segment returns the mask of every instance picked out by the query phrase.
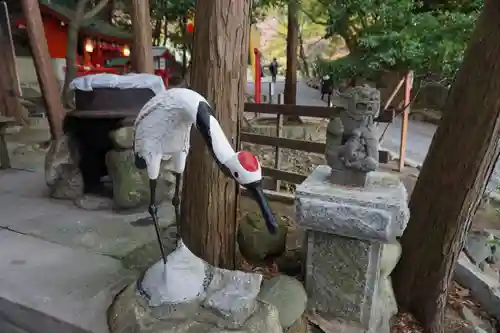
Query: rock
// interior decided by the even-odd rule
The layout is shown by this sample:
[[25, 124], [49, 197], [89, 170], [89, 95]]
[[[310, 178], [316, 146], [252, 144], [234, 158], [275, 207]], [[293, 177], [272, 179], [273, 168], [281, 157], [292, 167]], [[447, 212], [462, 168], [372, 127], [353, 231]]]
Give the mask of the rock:
[[114, 131], [110, 132], [110, 138], [117, 149], [132, 149], [134, 145], [134, 128], [132, 127], [122, 127]]
[[210, 283], [206, 289], [206, 297], [202, 304], [205, 308], [211, 308], [236, 327], [241, 327], [244, 323], [252, 314], [256, 310], [257, 302], [257, 296], [259, 292], [262, 279], [260, 274], [249, 273], [245, 272], [214, 268], [212, 266], [212, 278]]
[[239, 329], [235, 330], [232, 325], [219, 316], [212, 310], [199, 306], [196, 311], [184, 311], [184, 307], [177, 307], [173, 305], [164, 305], [153, 308], [147, 306], [146, 301], [136, 293], [136, 284], [132, 284], [117, 296], [108, 313], [108, 320], [111, 333], [228, 333], [232, 332], [245, 333], [283, 333], [280, 323], [277, 309], [273, 306], [257, 300], [255, 312], [245, 322]]
[[285, 333], [308, 333], [308, 322], [304, 315], [298, 319], [289, 327], [285, 330]]
[[283, 328], [286, 329], [292, 326], [295, 322], [301, 318], [307, 306], [307, 294], [301, 282], [291, 277], [284, 275], [280, 275], [268, 280], [264, 281], [259, 292], [258, 299], [264, 302], [271, 304], [277, 308], [279, 313], [280, 322]]
[[[110, 177], [112, 181], [113, 191], [113, 198], [115, 209], [127, 209], [136, 208], [149, 203], [149, 183], [146, 170], [140, 170], [135, 167], [134, 160], [134, 154], [131, 149], [119, 151], [113, 150], [106, 153], [106, 166]], [[171, 172], [167, 170], [167, 163], [164, 162], [158, 181], [157, 194], [158, 202], [166, 199], [170, 197], [175, 179]]]
[[478, 333], [482, 333], [495, 332], [495, 331], [490, 323], [479, 318], [468, 308], [464, 306], [462, 306], [461, 310], [461, 314], [462, 318], [468, 322], [471, 326], [472, 329], [471, 332]]
[[51, 142], [50, 147], [47, 153], [45, 161], [45, 176], [46, 182], [49, 188], [50, 196], [60, 199], [75, 199], [83, 195], [84, 187], [83, 177], [79, 168], [79, 156], [78, 151], [71, 140], [69, 136], [65, 135], [59, 139]]
[[393, 243], [389, 243], [383, 245], [380, 263], [380, 277], [378, 291], [378, 296], [375, 298], [379, 305], [374, 308], [380, 315], [375, 317], [379, 322], [376, 324], [377, 332], [390, 332], [392, 317], [397, 314], [398, 310], [391, 279], [390, 280], [390, 275], [397, 264], [400, 258], [402, 250], [400, 243], [396, 241]]
[[468, 257], [477, 265], [481, 264], [487, 260], [492, 260], [495, 253], [494, 249], [495, 249], [493, 242], [494, 242], [495, 238], [490, 232], [483, 230], [472, 230], [468, 233], [466, 241], [465, 251]]
[[466, 255], [462, 252], [459, 257], [454, 273], [454, 279], [462, 286], [470, 290], [471, 295], [482, 307], [487, 313], [499, 320], [500, 318], [500, 291], [499, 289], [500, 285], [498, 280], [495, 280], [485, 274], [480, 270], [478, 266], [473, 264]]
[[260, 213], [250, 213], [245, 216], [239, 227], [237, 238], [240, 251], [243, 256], [249, 261], [258, 262], [263, 260], [269, 256], [276, 256], [282, 254], [285, 250], [286, 243], [287, 229], [282, 219], [278, 217], [277, 220], [280, 225], [279, 225], [277, 233], [273, 235], [268, 230]]

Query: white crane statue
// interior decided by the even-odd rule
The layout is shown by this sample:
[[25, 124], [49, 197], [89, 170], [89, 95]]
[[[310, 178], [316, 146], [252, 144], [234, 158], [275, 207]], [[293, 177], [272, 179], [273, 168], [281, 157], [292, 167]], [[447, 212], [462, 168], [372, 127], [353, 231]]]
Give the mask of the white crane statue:
[[175, 176], [175, 189], [172, 203], [174, 207], [177, 226], [177, 246], [181, 243], [179, 230], [180, 224], [180, 183], [190, 145], [190, 130], [193, 124], [201, 134], [219, 167], [225, 175], [234, 179], [241, 185], [249, 190], [260, 207], [269, 232], [275, 233], [277, 229], [277, 223], [261, 187], [261, 167], [257, 159], [252, 153], [243, 151], [235, 152], [215, 117], [212, 109], [204, 97], [192, 90], [184, 88], [172, 88], [158, 94], [147, 103], [139, 113], [135, 122], [134, 142], [135, 162], [137, 169], [147, 169], [150, 189], [150, 196], [149, 213], [153, 220], [164, 265], [168, 265], [165, 254], [158, 223], [156, 200], [156, 187], [162, 160], [171, 160], [173, 172]]

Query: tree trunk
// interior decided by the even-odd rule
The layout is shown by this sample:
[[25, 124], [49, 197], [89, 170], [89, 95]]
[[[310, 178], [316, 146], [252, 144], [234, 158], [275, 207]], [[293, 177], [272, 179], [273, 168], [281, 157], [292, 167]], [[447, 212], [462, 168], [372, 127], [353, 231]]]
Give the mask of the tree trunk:
[[149, 6], [149, 2], [141, 0], [132, 0], [132, 12], [131, 10], [132, 27], [134, 39], [132, 53], [133, 51], [133, 68], [135, 72], [154, 74], [154, 66], [152, 52], [152, 37], [150, 13]]
[[109, 0], [102, 11], [100, 11], [99, 16], [101, 19], [111, 24], [113, 24], [114, 12], [116, 3], [114, 2], [117, 0]]
[[79, 0], [76, 5], [74, 16], [70, 21], [68, 25], [68, 35], [66, 53], [66, 63], [65, 78], [62, 91], [62, 98], [64, 106], [68, 108], [72, 107], [73, 94], [69, 89], [70, 82], [75, 78], [77, 73], [76, 68], [76, 61], [79, 31], [81, 24], [86, 20], [88, 20], [99, 14], [108, 4], [108, 0], [100, 0], [100, 2], [85, 14], [85, 10], [88, 6], [89, 0]]
[[66, 52], [66, 63], [65, 78], [62, 91], [62, 100], [65, 107], [70, 108], [72, 107], [72, 102], [73, 98], [72, 93], [69, 88], [69, 85], [76, 76], [77, 72], [76, 67], [76, 61], [79, 32], [79, 28], [83, 20], [86, 8], [90, 0], [79, 0], [76, 5], [74, 16], [70, 21], [68, 25], [68, 34]]
[[500, 5], [494, 0], [486, 0], [483, 12], [478, 21], [463, 62], [453, 84], [445, 105], [443, 117], [434, 137], [417, 182], [410, 203], [411, 218], [401, 241], [403, 249], [402, 257], [393, 274], [394, 287], [398, 303], [402, 310], [410, 311], [424, 326], [427, 332], [438, 333], [443, 332], [443, 320], [448, 288], [456, 262], [463, 246], [466, 235], [500, 150], [498, 140], [500, 132], [500, 64], [497, 60], [500, 56]]
[[187, 43], [186, 39], [187, 33], [186, 28], [187, 30], [187, 18], [188, 17], [184, 16], [179, 19], [179, 25], [181, 30], [182, 42], [183, 40], [182, 49], [182, 77], [185, 78], [187, 70], [187, 48], [186, 43]]
[[[212, 1], [196, 1], [196, 10], [193, 61], [193, 69], [191, 73], [191, 88], [204, 95], [214, 108], [216, 116], [233, 147], [237, 146], [238, 127], [237, 122], [238, 114], [243, 112], [249, 42], [249, 22], [250, 0], [212, 0]], [[197, 256], [218, 267], [234, 270], [236, 257], [236, 232], [237, 228], [236, 215], [239, 194], [236, 182], [224, 176], [216, 165], [203, 140], [197, 131], [193, 130], [191, 134], [191, 151], [188, 157], [182, 194], [181, 213], [182, 218], [181, 231], [183, 241]]]
[[299, 33], [298, 37], [299, 45], [299, 56], [302, 62], [304, 76], [307, 77], [310, 75], [309, 64], [307, 60], [307, 56], [305, 52], [304, 43], [302, 36], [302, 33]]
[[159, 46], [160, 44], [160, 39], [162, 24], [162, 18], [158, 18], [155, 23], [155, 27], [153, 31], [153, 37], [152, 35], [153, 42], [153, 46]]
[[168, 38], [168, 20], [166, 14], [165, 17], [165, 22], [163, 28], [163, 39], [162, 46], [166, 46]]
[[284, 104], [296, 104], [297, 78], [297, 59], [298, 37], [299, 24], [298, 23], [298, 0], [290, 0], [288, 4], [287, 43], [287, 63], [285, 84], [284, 93]]
[[52, 139], [58, 139], [62, 134], [62, 124], [65, 112], [61, 102], [57, 87], [56, 77], [52, 67], [51, 60], [45, 35], [44, 28], [39, 6], [38, 0], [21, 0], [23, 14], [26, 20], [26, 29], [28, 33], [32, 53], [40, 88], [47, 110], [47, 114], [49, 122]]

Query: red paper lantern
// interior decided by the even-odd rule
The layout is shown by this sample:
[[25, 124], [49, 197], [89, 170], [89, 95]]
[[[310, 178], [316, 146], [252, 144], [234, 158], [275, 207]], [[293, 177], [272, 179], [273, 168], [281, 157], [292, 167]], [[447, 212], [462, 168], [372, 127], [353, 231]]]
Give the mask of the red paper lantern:
[[187, 32], [189, 33], [193, 33], [194, 31], [194, 24], [192, 23], [188, 23], [186, 27], [187, 28]]

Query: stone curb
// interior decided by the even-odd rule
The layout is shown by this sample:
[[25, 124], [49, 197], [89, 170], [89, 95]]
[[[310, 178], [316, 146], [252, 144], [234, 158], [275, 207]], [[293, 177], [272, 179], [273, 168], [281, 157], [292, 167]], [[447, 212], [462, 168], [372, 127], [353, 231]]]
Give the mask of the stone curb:
[[454, 278], [458, 283], [471, 291], [471, 295], [483, 306], [487, 313], [500, 320], [500, 300], [499, 283], [485, 275], [473, 264], [468, 259], [463, 253], [461, 253], [455, 269]]
[[[485, 195], [491, 200], [496, 203], [500, 203], [500, 194], [495, 191], [485, 191]], [[420, 163], [414, 160], [407, 158], [406, 157], [404, 162], [406, 167], [407, 166], [412, 167], [417, 169], [420, 171], [422, 167], [422, 163]], [[399, 159], [399, 154], [390, 150], [383, 148], [388, 151], [391, 160], [398, 159]]]
[[306, 81], [306, 85], [311, 88], [318, 90], [320, 89], [320, 84], [318, 83], [312, 82], [311, 80], [307, 80], [309, 81]]
[[[418, 169], [420, 172], [421, 166], [422, 168], [422, 163], [420, 163], [414, 160], [409, 158], [405, 158], [404, 161], [405, 165], [411, 167]], [[383, 148], [388, 151], [391, 160], [398, 159], [399, 159], [399, 154], [393, 151]]]

